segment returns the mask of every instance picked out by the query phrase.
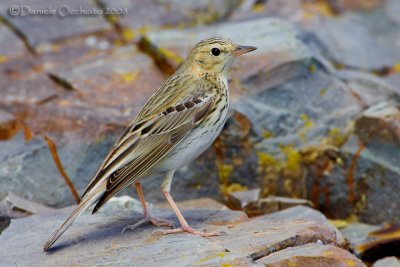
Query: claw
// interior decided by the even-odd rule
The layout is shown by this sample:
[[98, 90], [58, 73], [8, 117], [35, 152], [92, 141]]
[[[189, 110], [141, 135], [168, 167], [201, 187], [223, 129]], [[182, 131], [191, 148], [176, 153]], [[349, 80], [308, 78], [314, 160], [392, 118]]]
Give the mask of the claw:
[[133, 230], [146, 223], [148, 223], [152, 224], [157, 227], [160, 227], [167, 226], [171, 228], [175, 228], [175, 224], [173, 222], [163, 219], [154, 218], [149, 216], [142, 219], [134, 224], [126, 226], [122, 231], [121, 234], [124, 233], [125, 230]]
[[218, 236], [222, 234], [215, 232], [205, 232], [199, 231], [194, 229], [189, 226], [184, 226], [179, 228], [168, 230], [160, 230], [163, 234], [167, 235], [168, 234], [172, 234], [176, 233], [185, 232], [204, 237]]

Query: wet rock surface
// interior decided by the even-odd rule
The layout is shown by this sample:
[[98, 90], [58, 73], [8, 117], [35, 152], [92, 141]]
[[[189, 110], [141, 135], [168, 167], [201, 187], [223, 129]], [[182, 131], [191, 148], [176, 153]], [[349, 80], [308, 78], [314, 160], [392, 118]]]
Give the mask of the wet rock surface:
[[[273, 262], [276, 254], [286, 254], [286, 248], [318, 243], [321, 250], [314, 251], [314, 255], [324, 257], [326, 249], [330, 252], [327, 258], [345, 256], [344, 260], [359, 262], [356, 258], [341, 248], [345, 243], [343, 237], [333, 226], [329, 225], [321, 213], [305, 207], [298, 207], [249, 220], [243, 212], [224, 210], [185, 210], [183, 214], [191, 225], [199, 229], [224, 232], [220, 237], [202, 238], [188, 234], [162, 235], [154, 231], [154, 227], [145, 225], [133, 231], [127, 231], [121, 234], [121, 230], [128, 224], [136, 221], [141, 218], [140, 205], [138, 201], [124, 197], [112, 200], [100, 213], [92, 216], [87, 212], [69, 229], [52, 250], [46, 253], [42, 251], [42, 245], [53, 229], [59, 225], [72, 210], [72, 207], [12, 221], [11, 226], [0, 236], [1, 244], [7, 247], [8, 252], [3, 248], [1, 253], [2, 263], [7, 265], [12, 264], [24, 265], [37, 264], [65, 266], [84, 263], [91, 265], [116, 264], [128, 265], [133, 263], [142, 266], [151, 266], [161, 262], [168, 267], [174, 264], [205, 266], [240, 263], [246, 267], [256, 263]], [[170, 210], [153, 210], [153, 214], [177, 221]]]

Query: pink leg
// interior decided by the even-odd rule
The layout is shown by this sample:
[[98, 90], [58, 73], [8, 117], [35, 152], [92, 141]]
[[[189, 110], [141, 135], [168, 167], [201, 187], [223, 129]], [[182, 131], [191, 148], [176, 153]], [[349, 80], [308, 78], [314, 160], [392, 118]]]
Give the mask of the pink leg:
[[181, 224], [181, 227], [176, 229], [161, 231], [165, 234], [177, 233], [182, 232], [186, 232], [204, 237], [217, 236], [221, 233], [211, 232], [208, 233], [195, 230], [189, 226], [185, 219], [181, 213], [175, 202], [168, 191], [163, 191], [164, 194], [167, 200], [171, 206], [179, 220]]
[[173, 228], [175, 227], [174, 223], [170, 221], [153, 217], [150, 216], [144, 196], [140, 183], [135, 183], [135, 187], [138, 193], [139, 198], [141, 202], [143, 209], [144, 218], [141, 220], [132, 225], [129, 225], [124, 228], [122, 232], [124, 232], [126, 229], [133, 230], [138, 227], [145, 223], [150, 223], [158, 227], [163, 226], [167, 226]]

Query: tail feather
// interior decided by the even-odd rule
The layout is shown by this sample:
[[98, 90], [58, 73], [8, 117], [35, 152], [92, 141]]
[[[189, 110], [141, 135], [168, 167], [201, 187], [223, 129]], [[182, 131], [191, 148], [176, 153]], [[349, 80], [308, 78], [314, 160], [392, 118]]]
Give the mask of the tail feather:
[[78, 207], [74, 210], [64, 223], [57, 229], [46, 243], [44, 246], [44, 251], [47, 251], [56, 241], [68, 228], [80, 215], [92, 205], [96, 202], [98, 201], [101, 196], [102, 192], [98, 192], [96, 193], [87, 195], [81, 202]]

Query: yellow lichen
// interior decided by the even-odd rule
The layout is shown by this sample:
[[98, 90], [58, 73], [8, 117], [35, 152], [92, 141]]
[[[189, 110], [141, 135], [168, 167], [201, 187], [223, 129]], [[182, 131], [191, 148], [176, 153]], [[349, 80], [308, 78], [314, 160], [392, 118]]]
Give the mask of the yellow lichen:
[[309, 67], [309, 72], [311, 73], [315, 73], [317, 69], [316, 65], [314, 64], [310, 64]]
[[273, 137], [273, 133], [267, 130], [264, 130], [262, 133], [262, 137], [265, 139], [267, 139]]
[[219, 252], [221, 253], [216, 253], [209, 256], [207, 256], [198, 260], [197, 263], [198, 264], [203, 263], [211, 259], [218, 258], [222, 258], [220, 259], [224, 258], [226, 253], [224, 252]]
[[293, 181], [290, 179], [285, 179], [284, 182], [284, 188], [286, 192], [292, 192], [293, 190]]
[[328, 89], [321, 89], [319, 92], [320, 96], [324, 96], [326, 94], [327, 90]]
[[338, 128], [335, 127], [331, 128], [329, 132], [328, 137], [327, 143], [330, 145], [337, 147], [341, 147], [346, 141], [347, 140], [347, 136], [341, 133], [341, 130]]
[[118, 22], [118, 17], [115, 15], [109, 15], [108, 14], [107, 19], [110, 23], [114, 24]]
[[257, 152], [258, 162], [259, 166], [267, 167], [268, 166], [276, 166], [277, 164], [277, 163], [276, 159], [272, 156], [266, 153], [262, 152]]
[[301, 169], [301, 164], [302, 160], [301, 155], [297, 150], [292, 147], [294, 146], [289, 145], [287, 146], [281, 146], [280, 148], [283, 153], [286, 157], [286, 164], [285, 169], [297, 174], [298, 173], [300, 173]]
[[297, 266], [297, 261], [295, 257], [292, 259], [293, 258], [289, 258], [287, 262], [289, 267], [297, 267], [298, 265]]
[[304, 126], [303, 128], [299, 133], [300, 138], [305, 142], [306, 140], [306, 135], [310, 128], [311, 129], [314, 125], [315, 124], [311, 121], [307, 115], [308, 114], [301, 114], [300, 117], [301, 120], [303, 120]]
[[124, 27], [122, 31], [122, 35], [125, 41], [129, 41], [134, 39], [135, 35], [134, 31], [130, 28], [128, 27]]
[[7, 61], [7, 57], [3, 55], [0, 55], [0, 64], [2, 64], [6, 62]]
[[301, 153], [302, 161], [307, 164], [311, 164], [315, 162], [320, 155], [320, 151], [319, 147], [312, 146], [302, 149]]
[[309, 19], [317, 15], [320, 15], [330, 17], [335, 16], [335, 13], [333, 12], [331, 6], [325, 1], [321, 0], [319, 1], [310, 3], [308, 2], [303, 2], [303, 18], [305, 19]]
[[217, 162], [218, 173], [221, 185], [222, 184], [227, 184], [229, 179], [229, 177], [233, 170], [233, 166], [228, 164], [220, 163]]
[[137, 29], [137, 32], [141, 35], [142, 35], [150, 31], [151, 28], [150, 25], [144, 25], [140, 27]]
[[393, 67], [394, 68], [392, 68], [394, 72], [400, 72], [400, 63], [396, 63]]
[[354, 260], [350, 259], [346, 259], [345, 262], [347, 266], [352, 267], [356, 266], [356, 262]]
[[301, 114], [300, 117], [302, 119], [304, 123], [304, 127], [305, 129], [309, 129], [313, 127], [314, 124], [313, 123], [309, 118], [307, 115], [308, 114]]
[[233, 192], [246, 191], [247, 189], [247, 187], [242, 185], [238, 183], [233, 183], [228, 185], [224, 188], [225, 193], [229, 194]]
[[264, 5], [262, 3], [258, 3], [254, 5], [253, 4], [252, 10], [253, 12], [258, 13], [263, 13], [265, 8], [264, 9]]
[[332, 252], [333, 251], [327, 250], [323, 252], [324, 257], [325, 256], [329, 256], [335, 254]]
[[122, 82], [129, 83], [135, 80], [138, 76], [140, 71], [136, 70], [138, 71], [130, 72], [123, 73], [120, 75], [122, 80], [124, 81]]
[[183, 59], [179, 56], [173, 52], [165, 48], [159, 48], [159, 52], [165, 56], [165, 57], [174, 61], [178, 64], [182, 63]]
[[337, 219], [338, 220], [328, 220], [329, 223], [339, 229], [346, 228], [344, 227], [348, 226], [349, 223], [345, 220], [341, 220]]

